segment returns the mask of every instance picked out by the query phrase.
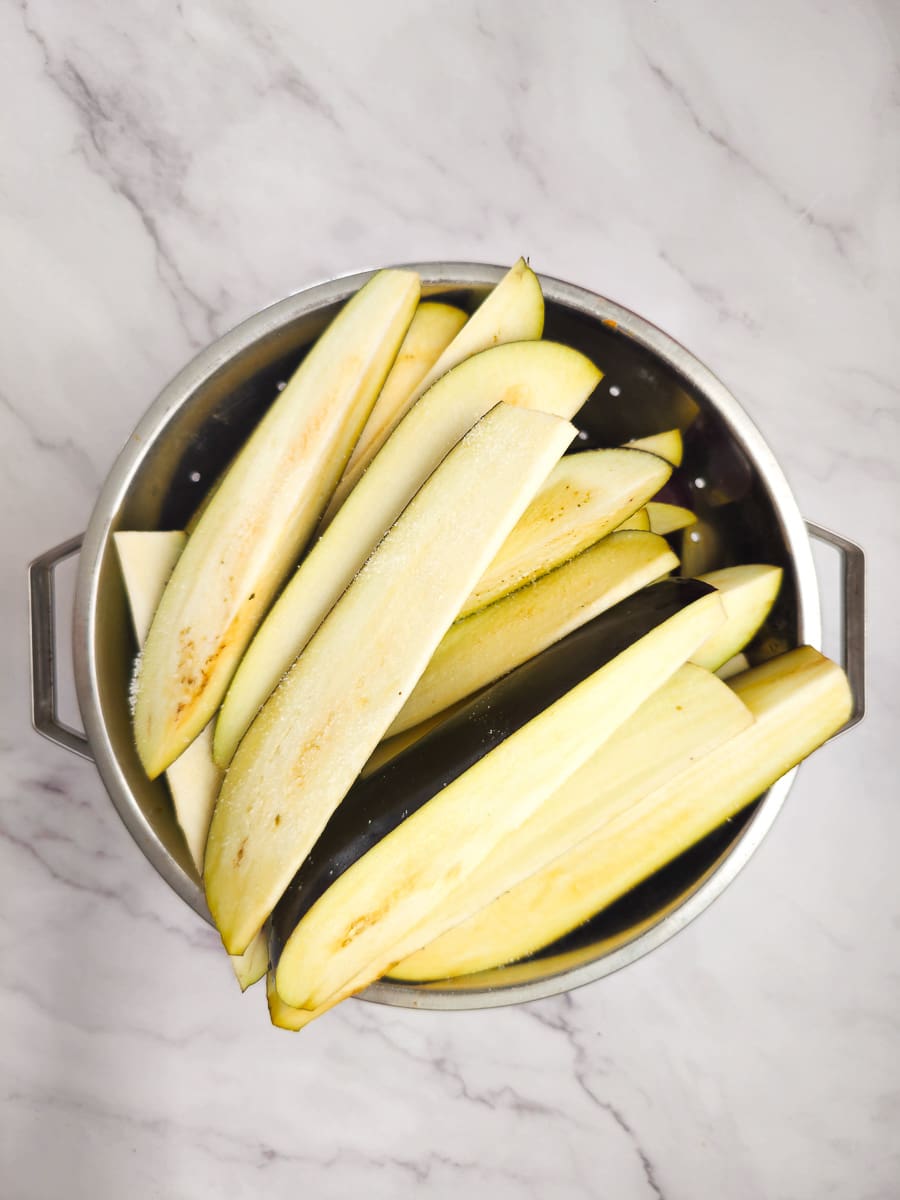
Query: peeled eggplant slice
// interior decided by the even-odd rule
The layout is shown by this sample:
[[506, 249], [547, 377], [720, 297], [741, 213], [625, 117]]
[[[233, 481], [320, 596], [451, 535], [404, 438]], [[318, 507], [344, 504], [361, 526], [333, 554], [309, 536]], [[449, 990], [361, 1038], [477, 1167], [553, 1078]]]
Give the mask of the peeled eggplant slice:
[[692, 525], [697, 521], [696, 515], [690, 510], [684, 507], [667, 503], [651, 501], [646, 506], [651, 531], [659, 535], [663, 536]]
[[777, 598], [783, 574], [781, 568], [762, 564], [746, 564], [710, 572], [699, 577], [719, 590], [727, 618], [713, 636], [692, 657], [694, 662], [716, 672], [748, 644], [763, 625]]
[[408, 954], [466, 916], [465, 909], [449, 915], [443, 902], [496, 846], [535, 811], [686, 659], [722, 618], [719, 598], [699, 581], [667, 580], [629, 598], [506, 676], [375, 775], [357, 783], [295, 876], [271, 921], [270, 954], [279, 995], [289, 1006], [313, 1009], [367, 985]]
[[460, 614], [463, 618], [560, 565], [609, 533], [659, 489], [671, 473], [671, 466], [657, 456], [636, 450], [600, 449], [567, 456], [558, 464], [469, 597]]
[[745, 654], [741, 652], [735, 655], [726, 662], [719, 668], [715, 672], [717, 677], [725, 681], [750, 669], [751, 663]]
[[448, 630], [408, 700], [387, 732], [388, 737], [410, 729], [496, 680], [629, 595], [658, 580], [678, 566], [678, 560], [663, 538], [639, 532], [614, 533], [549, 573], [455, 623]]
[[468, 703], [472, 697], [468, 697], [401, 733], [384, 738], [370, 757], [360, 773], [363, 778], [380, 770], [388, 763]]
[[[167, 580], [186, 542], [186, 536], [183, 532], [128, 531], [115, 533], [113, 537], [118, 555], [138, 647], [142, 646]], [[198, 873], [202, 874], [205, 849], [211, 816], [223, 776], [212, 760], [212, 728], [208, 727], [167, 770], [165, 774], [177, 820]], [[260, 933], [243, 956], [230, 956], [230, 961], [242, 990], [246, 989], [265, 973], [268, 962], [267, 938]]]
[[319, 1015], [309, 1010], [293, 1008], [285, 1004], [280, 997], [275, 986], [275, 978], [274, 971], [269, 969], [266, 980], [267, 1000], [271, 1023], [276, 1027], [295, 1032], [301, 1030]]
[[617, 526], [617, 531], [635, 531], [650, 532], [650, 521], [646, 506], [642, 507]]
[[241, 657], [279, 587], [308, 540], [352, 450], [413, 315], [420, 291], [418, 276], [408, 271], [381, 271], [350, 300], [316, 342], [231, 466], [180, 556], [153, 619], [146, 642], [137, 685], [134, 727], [138, 753], [148, 777], [155, 778], [186, 749], [215, 713]]
[[439, 958], [427, 948], [404, 965], [405, 977], [411, 977], [411, 970], [465, 974], [513, 962], [556, 941], [637, 885], [756, 799], [763, 791], [841, 728], [850, 715], [853, 700], [843, 671], [810, 647], [801, 647], [731, 680], [730, 686], [752, 714], [755, 723], [682, 770], [649, 794], [639, 789], [622, 791], [616, 815], [589, 837], [445, 935]]
[[629, 441], [625, 444], [627, 448], [637, 449], [656, 454], [666, 460], [674, 467], [681, 466], [683, 454], [683, 440], [680, 430], [676, 428], [654, 435]]
[[[465, 882], [467, 903], [477, 915], [499, 895], [495, 879], [502, 878], [509, 887], [531, 876], [579, 844], [710, 750], [734, 737], [753, 722], [749, 710], [725, 684], [703, 669], [687, 663], [626, 722], [540, 809], [495, 850]], [[394, 978], [422, 981], [463, 974], [480, 967], [469, 965], [472, 949], [463, 932], [466, 922], [426, 945], [390, 971]]]
[[433, 302], [426, 302], [419, 305], [396, 359], [348, 463], [328, 511], [336, 510], [390, 434], [421, 393], [420, 388], [430, 371], [467, 321], [467, 315], [463, 310], [451, 305]]
[[499, 404], [469, 431], [435, 471], [376, 548], [249, 729], [236, 754], [216, 803], [207, 846], [204, 875], [208, 905], [229, 953], [241, 953], [261, 927], [328, 820], [408, 696], [464, 598], [575, 433], [570, 423], [545, 413]]
[[[420, 380], [405, 401], [401, 412], [393, 424], [435, 383], [453, 368], [475, 355], [490, 348], [509, 343], [540, 339], [543, 330], [544, 302], [539, 280], [521, 257], [490, 293]], [[339, 485], [323, 519], [322, 528], [328, 525], [386, 438], [382, 436], [380, 440], [370, 441], [367, 449], [354, 457]], [[370, 432], [366, 428], [363, 438]]]
[[[186, 535], [179, 531], [129, 531], [113, 534], [138, 645], [142, 648], [167, 581], [187, 541]], [[206, 841], [213, 808], [223, 776], [212, 760], [212, 728], [208, 726], [170, 766], [165, 773], [177, 819], [198, 872], [202, 872]]]
[[[497, 402], [509, 397], [513, 405], [572, 417], [594, 389], [602, 373], [581, 353], [551, 342], [525, 342], [496, 347], [473, 357], [443, 377], [406, 416], [382, 448], [321, 538], [316, 542], [256, 634], [232, 682], [216, 723], [214, 753], [218, 764], [226, 767], [250, 723], [385, 533], [426, 480], [467, 430]], [[470, 496], [460, 506], [470, 506]]]

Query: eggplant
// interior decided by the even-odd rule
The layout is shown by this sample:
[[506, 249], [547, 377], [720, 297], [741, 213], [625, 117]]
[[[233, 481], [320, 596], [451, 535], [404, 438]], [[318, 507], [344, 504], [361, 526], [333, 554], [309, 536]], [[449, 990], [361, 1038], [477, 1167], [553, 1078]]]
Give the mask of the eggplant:
[[780, 567], [761, 564], [746, 564], [705, 573], [699, 578], [716, 587], [722, 598], [726, 619], [713, 636], [692, 656], [694, 662], [716, 672], [743, 650], [760, 630], [773, 606], [779, 592], [783, 574]]
[[391, 737], [425, 721], [496, 680], [629, 595], [667, 575], [678, 566], [678, 559], [663, 539], [649, 533], [621, 532], [612, 534], [549, 573], [452, 625], [441, 641], [426, 670], [385, 736]]
[[351, 299], [321, 335], [236, 458], [181, 553], [155, 613], [144, 648], [137, 682], [134, 727], [137, 751], [147, 776], [155, 778], [185, 750], [214, 715], [242, 656], [263, 616], [312, 534], [366, 420], [413, 315], [420, 292], [419, 276], [407, 271], [381, 271]]
[[[499, 875], [511, 888], [564, 855], [693, 762], [753, 724], [749, 710], [726, 684], [704, 669], [687, 663], [626, 722], [537, 812], [489, 855], [464, 883], [467, 903], [477, 915], [498, 896], [495, 881]], [[465, 938], [452, 928], [390, 971], [394, 978], [421, 981], [468, 973], [468, 948]]]
[[376, 772], [460, 709], [473, 698], [474, 694], [465, 698], [401, 733], [384, 738], [367, 761], [361, 772], [361, 777], [365, 777]]
[[651, 532], [664, 536], [692, 525], [697, 521], [696, 514], [689, 509], [681, 506], [655, 501], [650, 501], [646, 506]]
[[[457, 442], [494, 404], [508, 396], [517, 407], [539, 410], [568, 418], [575, 413], [595, 387], [601, 373], [587, 358], [572, 349], [548, 342], [521, 342], [495, 347], [467, 360], [432, 387], [403, 419], [370, 465], [339, 512], [306, 557], [257, 632], [231, 684], [216, 723], [214, 751], [217, 763], [226, 767], [252, 720], [394, 521]], [[461, 508], [472, 501], [466, 496]]]
[[680, 430], [676, 428], [654, 435], [637, 439], [633, 439], [625, 444], [626, 448], [639, 449], [656, 454], [664, 459], [674, 467], [681, 466], [683, 454], [683, 440]]
[[314, 1008], [363, 987], [431, 937], [407, 946], [409, 933], [438, 909], [441, 921], [427, 932], [436, 937], [448, 918], [440, 903], [510, 831], [531, 815], [694, 651], [723, 618], [716, 591], [696, 580], [666, 580], [627, 599], [510, 673], [373, 775], [357, 782], [308, 854], [277, 907], [270, 926], [270, 956], [280, 997], [292, 1007]]
[[232, 762], [215, 805], [203, 871], [208, 905], [229, 953], [241, 953], [256, 935], [323, 828], [406, 699], [469, 590], [575, 434], [571, 423], [542, 412], [499, 403], [460, 440], [388, 531], [251, 726]]
[[[186, 535], [179, 531], [128, 531], [115, 533], [114, 537], [138, 646], [142, 647], [168, 580], [186, 543]], [[202, 872], [206, 842], [213, 808], [223, 776], [212, 760], [212, 726], [208, 726], [167, 769], [165, 774], [176, 816], [197, 871]]]
[[274, 971], [269, 969], [266, 980], [267, 1001], [271, 1023], [278, 1028], [296, 1032], [302, 1029], [319, 1015], [309, 1010], [293, 1008], [285, 1004], [278, 994], [275, 984], [275, 976]]
[[520, 258], [495, 287], [453, 338], [404, 400], [400, 411], [387, 431], [383, 430], [374, 441], [370, 436], [373, 431], [366, 427], [360, 440], [369, 444], [348, 466], [323, 519], [322, 529], [328, 525], [384, 441], [393, 426], [431, 386], [456, 366], [487, 349], [508, 343], [539, 340], [543, 331], [544, 315], [544, 302], [539, 280], [524, 259]]
[[471, 594], [459, 615], [465, 617], [545, 574], [604, 537], [655, 494], [671, 473], [671, 466], [656, 455], [621, 448], [592, 450], [566, 456], [556, 467]]
[[335, 511], [420, 393], [419, 386], [466, 323], [467, 315], [461, 308], [442, 303], [424, 302], [418, 307], [394, 363], [351, 456], [332, 501]]
[[[128, 531], [113, 534], [138, 647], [142, 646], [163, 590], [186, 541], [186, 535], [180, 532]], [[176, 817], [198, 873], [202, 873], [209, 824], [222, 777], [212, 758], [212, 728], [209, 724], [165, 773]], [[229, 957], [242, 991], [262, 977], [269, 962], [266, 936], [256, 937], [243, 955]]]
[[719, 668], [715, 672], [719, 679], [725, 681], [750, 669], [751, 664], [746, 654], [740, 652], [732, 657]]
[[651, 793], [623, 784], [609, 820], [588, 837], [467, 919], [403, 966], [403, 978], [426, 978], [473, 973], [517, 960], [546, 947], [592, 917], [749, 805], [768, 787], [841, 728], [852, 711], [852, 696], [843, 670], [810, 647], [801, 647], [731, 680], [730, 686], [752, 715], [753, 723], [723, 744], [681, 769]]
[[650, 521], [646, 506], [640, 508], [624, 521], [618, 525], [616, 531], [629, 531], [650, 532]]

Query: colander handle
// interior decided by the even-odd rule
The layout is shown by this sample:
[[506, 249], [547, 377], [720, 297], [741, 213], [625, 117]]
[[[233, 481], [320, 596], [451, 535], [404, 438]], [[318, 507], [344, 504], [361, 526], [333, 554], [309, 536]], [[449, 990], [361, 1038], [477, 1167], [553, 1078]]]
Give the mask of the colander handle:
[[863, 719], [866, 711], [866, 689], [865, 685], [866, 667], [866, 625], [865, 556], [862, 548], [844, 537], [811, 522], [806, 522], [809, 535], [835, 548], [840, 555], [842, 572], [841, 658], [843, 667], [847, 675], [853, 698], [853, 710], [841, 733], [847, 731]]
[[48, 551], [31, 562], [28, 568], [29, 594], [29, 627], [31, 647], [31, 720], [36, 731], [53, 742], [91, 761], [93, 757], [85, 734], [64, 723], [58, 715], [58, 695], [54, 573], [57, 566], [80, 550], [84, 535], [80, 534]]

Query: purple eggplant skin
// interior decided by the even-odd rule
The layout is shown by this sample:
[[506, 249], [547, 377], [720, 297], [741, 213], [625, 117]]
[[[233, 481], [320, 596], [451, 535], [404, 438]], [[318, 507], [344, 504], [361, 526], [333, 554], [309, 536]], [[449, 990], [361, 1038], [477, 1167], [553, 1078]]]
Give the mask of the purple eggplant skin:
[[715, 589], [696, 579], [669, 578], [627, 598], [500, 679], [377, 772], [356, 782], [339, 806], [276, 907], [270, 922], [270, 962], [274, 968], [296, 924], [336, 879], [369, 850], [476, 762], [590, 675], [687, 606]]

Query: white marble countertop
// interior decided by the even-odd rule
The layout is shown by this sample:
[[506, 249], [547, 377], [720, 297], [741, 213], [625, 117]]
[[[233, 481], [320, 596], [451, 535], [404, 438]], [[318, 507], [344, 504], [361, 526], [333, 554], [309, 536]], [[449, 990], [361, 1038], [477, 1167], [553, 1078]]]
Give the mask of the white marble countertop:
[[[900, 1196], [900, 948], [897, 637], [900, 377], [900, 11], [891, 0], [734, 6], [708, 0], [526, 3], [275, 4], [274, 0], [187, 0], [172, 6], [19, 0], [0, 7], [0, 399], [3, 668], [0, 805], [0, 1195], [11, 1200], [65, 1197], [393, 1196], [870, 1199]], [[120, 823], [93, 769], [28, 729], [24, 563], [85, 525], [102, 480], [136, 420], [166, 380], [202, 345], [266, 302], [320, 278], [377, 263], [444, 258], [510, 263], [524, 252], [540, 270], [590, 287], [644, 313], [694, 350], [732, 387], [781, 459], [805, 515], [864, 544], [869, 561], [871, 666], [868, 720], [805, 766], [773, 833], [734, 885], [697, 923], [646, 959], [577, 993], [515, 1009], [441, 1015], [350, 1002], [296, 1038], [271, 1031], [260, 993], [239, 996], [212, 932], [152, 872]], [[830, 574], [822, 587], [828, 629], [834, 631], [836, 588]]]

